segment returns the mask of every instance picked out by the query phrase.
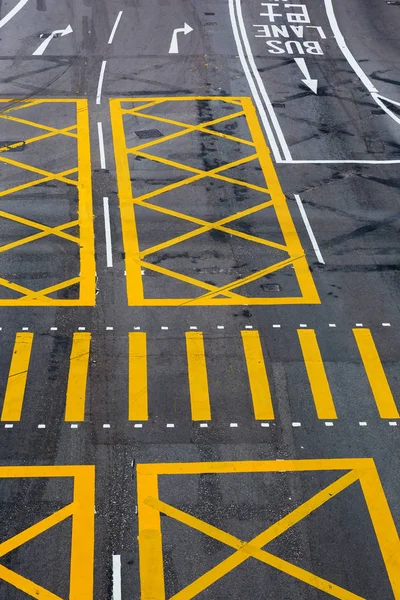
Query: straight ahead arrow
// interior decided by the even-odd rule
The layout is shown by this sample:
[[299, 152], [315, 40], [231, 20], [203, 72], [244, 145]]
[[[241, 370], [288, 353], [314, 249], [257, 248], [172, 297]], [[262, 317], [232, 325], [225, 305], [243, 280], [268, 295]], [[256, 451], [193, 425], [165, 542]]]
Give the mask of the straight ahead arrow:
[[318, 86], [318, 80], [316, 79], [311, 79], [310, 76], [306, 63], [304, 58], [295, 58], [294, 60], [302, 72], [304, 76], [304, 79], [302, 79], [302, 82], [313, 91], [314, 94], [317, 94]]
[[184, 23], [184, 27], [182, 28], [176, 28], [173, 33], [169, 51], [169, 53], [177, 53], [179, 52], [178, 47], [178, 42], [177, 37], [178, 33], [182, 32], [185, 36], [186, 35], [192, 31], [193, 31], [193, 27], [192, 29], [187, 23]]

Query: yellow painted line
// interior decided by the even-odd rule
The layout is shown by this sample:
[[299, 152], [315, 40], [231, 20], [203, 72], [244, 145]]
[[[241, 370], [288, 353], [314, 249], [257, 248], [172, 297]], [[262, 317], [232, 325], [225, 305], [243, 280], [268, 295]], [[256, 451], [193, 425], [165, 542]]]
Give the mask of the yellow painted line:
[[204, 421], [211, 420], [211, 414], [208, 385], [207, 371], [204, 344], [203, 336], [202, 332], [186, 332], [186, 346], [188, 366], [188, 372], [190, 393], [191, 415], [193, 421]]
[[319, 419], [330, 420], [337, 419], [337, 415], [330, 388], [321, 355], [315, 331], [310, 329], [298, 329], [298, 335], [312, 393], [317, 413]]
[[247, 368], [252, 398], [255, 420], [274, 420], [274, 413], [268, 379], [263, 354], [260, 338], [258, 331], [242, 331], [241, 333]]
[[[247, 98], [231, 98], [209, 97], [208, 101], [222, 101], [235, 107], [232, 113], [214, 121], [197, 125], [139, 112], [143, 109], [157, 105], [157, 111], [162, 113], [163, 103], [172, 102], [199, 101], [201, 97], [183, 97], [113, 99], [110, 104], [116, 161], [126, 265], [128, 301], [130, 305], [158, 306], [207, 305], [230, 305], [239, 303], [240, 294], [232, 294], [231, 290], [255, 281], [267, 273], [276, 272], [288, 266], [293, 266], [301, 292], [297, 297], [246, 297], [246, 304], [257, 305], [319, 303], [319, 297], [283, 193], [251, 100]], [[166, 241], [150, 249], [140, 252], [135, 214], [135, 204], [173, 216], [164, 206], [144, 202], [164, 193], [209, 177], [256, 190], [270, 197], [285, 243], [279, 246], [274, 242], [231, 229], [221, 222], [214, 223], [200, 222], [198, 230]], [[216, 289], [210, 293], [199, 295], [195, 298], [148, 298], [144, 296], [140, 259], [149, 254], [193, 238], [212, 229], [218, 229], [228, 234], [243, 238], [250, 242], [272, 246], [282, 251], [282, 260], [247, 277]], [[179, 162], [142, 151], [147, 148], [156, 148], [165, 141], [176, 139], [194, 131], [215, 134], [206, 128], [216, 122], [235, 118], [244, 114], [253, 140], [249, 142], [235, 138], [238, 143], [254, 145], [257, 154], [245, 157], [208, 172], [203, 171]], [[196, 174], [133, 199], [128, 154], [140, 156], [167, 166]], [[158, 122], [165, 122], [184, 129], [157, 140], [127, 148], [123, 119], [123, 114], [130, 114]], [[256, 159], [260, 161], [266, 184], [265, 188], [225, 176], [223, 172]], [[184, 278], [184, 274], [171, 272], [163, 274], [198, 287], [202, 285]], [[196, 222], [190, 215], [175, 213], [176, 218]], [[240, 218], [238, 213], [229, 217], [226, 222], [232, 222]], [[122, 104], [130, 102], [135, 106], [131, 109], [122, 108]]]
[[[70, 561], [69, 600], [93, 600], [94, 544], [95, 468], [91, 466], [22, 466], [20, 467], [0, 467], [0, 478], [47, 478], [56, 479], [68, 477], [73, 479], [73, 501], [67, 505], [10, 538], [0, 543], [0, 557], [4, 557], [9, 553], [21, 547], [43, 533], [62, 522], [72, 518], [71, 553]], [[58, 596], [47, 589], [6, 567], [0, 564], [0, 578], [32, 597], [45, 600], [63, 600]], [[47, 568], [51, 569], [51, 560]]]
[[[76, 139], [77, 154], [76, 159], [77, 166], [58, 173], [53, 173], [43, 169], [8, 158], [0, 151], [0, 163], [6, 163], [18, 168], [42, 176], [37, 179], [0, 192], [0, 196], [8, 197], [17, 192], [53, 180], [61, 181], [78, 188], [77, 221], [79, 228], [79, 238], [65, 232], [72, 224], [65, 223], [53, 228], [39, 224], [31, 225], [41, 231], [3, 246], [0, 251], [10, 251], [18, 247], [48, 236], [57, 236], [79, 245], [79, 260], [68, 282], [59, 282], [44, 290], [33, 291], [6, 280], [6, 287], [20, 292], [22, 297], [14, 299], [0, 298], [0, 306], [29, 306], [33, 305], [50, 306], [93, 306], [95, 302], [95, 266], [91, 174], [90, 143], [87, 99], [41, 99], [34, 102], [20, 104], [3, 111], [0, 118], [43, 130], [46, 132], [24, 141], [34, 149], [36, 141], [44, 143], [46, 139], [56, 136], [61, 136]], [[74, 104], [76, 113], [76, 123], [61, 129], [24, 118], [23, 109], [40, 105], [40, 117], [46, 120], [47, 114], [46, 109], [49, 103], [62, 107], [66, 103]], [[72, 281], [79, 284], [79, 297], [71, 300], [51, 298], [50, 294], [70, 286]], [[22, 222], [28, 220], [4, 213], [0, 217]], [[7, 114], [10, 110], [19, 110], [18, 117]], [[66, 176], [78, 172], [77, 181]], [[12, 101], [0, 100], [1, 106]], [[0, 272], [1, 282], [5, 281]]]
[[29, 332], [22, 332], [16, 334], [15, 342], [13, 352], [4, 400], [1, 418], [2, 421], [19, 421], [21, 417], [29, 365], [30, 361], [33, 339], [33, 333]]
[[[139, 540], [140, 572], [142, 596], [145, 600], [165, 599], [162, 545], [161, 513], [231, 548], [235, 551], [170, 598], [173, 600], [191, 600], [250, 558], [264, 563], [331, 596], [344, 600], [365, 600], [356, 594], [269, 552], [266, 546], [355, 483], [359, 483], [358, 490], [362, 492], [377, 539], [395, 599], [400, 600], [400, 540], [373, 459], [317, 459], [273, 461], [250, 461], [141, 464], [137, 466], [138, 483]], [[229, 533], [161, 500], [159, 496], [158, 483], [160, 475], [199, 475], [207, 473], [235, 474], [235, 479], [239, 473], [282, 473], [310, 472], [315, 478], [319, 472], [336, 473], [338, 477], [281, 518], [278, 513], [274, 523], [249, 541], [242, 540]], [[181, 483], [175, 476], [174, 483], [177, 492], [181, 486], [184, 499], [185, 480]]]
[[129, 380], [128, 384], [129, 388], [129, 420], [142, 421], [148, 420], [148, 385], [147, 362], [147, 350], [146, 333], [142, 332], [129, 332]]
[[[158, 480], [157, 476], [150, 473], [143, 473], [138, 477], [137, 484], [137, 490], [138, 506], [140, 506], [138, 513], [138, 538], [140, 550], [139, 556], [141, 593], [140, 600], [166, 600], [165, 592], [161, 524], [160, 513], [146, 503], [147, 497], [158, 497]], [[137, 468], [139, 472], [140, 464]]]
[[70, 359], [70, 363], [67, 388], [66, 401], [65, 421], [84, 421], [85, 415], [86, 392], [91, 340], [91, 333], [87, 332], [74, 332]]
[[370, 385], [379, 413], [381, 418], [390, 419], [398, 419], [400, 416], [388, 382], [374, 341], [370, 330], [366, 328], [354, 328], [353, 332]]

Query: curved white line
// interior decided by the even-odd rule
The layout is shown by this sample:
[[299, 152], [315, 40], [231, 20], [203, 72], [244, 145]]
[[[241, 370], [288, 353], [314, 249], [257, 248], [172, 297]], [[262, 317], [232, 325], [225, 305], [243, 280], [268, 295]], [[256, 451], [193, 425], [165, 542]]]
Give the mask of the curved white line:
[[30, 0], [19, 0], [19, 1], [12, 10], [9, 11], [0, 21], [0, 29], [12, 19], [27, 3]]
[[[351, 67], [364, 85], [377, 105], [392, 119], [397, 123], [400, 124], [400, 118], [390, 111], [380, 99], [380, 95], [378, 89], [373, 84], [361, 67], [351, 52], [347, 45], [343, 35], [340, 29], [334, 12], [332, 0], [324, 0], [327, 15], [329, 23], [339, 48]], [[387, 99], [385, 100], [398, 104], [391, 100]]]

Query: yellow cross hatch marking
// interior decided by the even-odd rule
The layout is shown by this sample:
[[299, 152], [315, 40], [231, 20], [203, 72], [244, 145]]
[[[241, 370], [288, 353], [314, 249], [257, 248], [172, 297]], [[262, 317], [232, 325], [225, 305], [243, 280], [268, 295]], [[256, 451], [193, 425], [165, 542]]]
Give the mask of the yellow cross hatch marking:
[[[15, 467], [0, 467], [0, 479], [25, 479], [38, 478], [59, 480], [63, 478], [73, 478], [73, 501], [67, 505], [6, 540], [0, 543], [0, 558], [21, 547], [43, 533], [47, 532], [60, 523], [71, 518], [72, 524], [69, 583], [69, 600], [93, 600], [94, 532], [94, 502], [95, 488], [94, 467], [90, 466], [19, 466]], [[44, 587], [0, 564], [0, 579], [8, 583], [17, 589], [32, 597], [42, 600], [62, 600], [62, 598]], [[48, 564], [51, 569], [51, 560]]]
[[[134, 98], [112, 99], [110, 103], [126, 265], [126, 275], [128, 302], [134, 306], [190, 306], [247, 304], [256, 305], [320, 303], [319, 297], [267, 147], [252, 103], [249, 98], [204, 97], [164, 97], [160, 98]], [[210, 285], [197, 278], [196, 273], [192, 276], [174, 269], [162, 268], [148, 260], [142, 260], [153, 254], [195, 238], [214, 229], [265, 248], [273, 248], [283, 254], [269, 266], [261, 266], [258, 271], [241, 277], [225, 285]], [[212, 179], [262, 194], [264, 198], [258, 204], [219, 220], [209, 221], [191, 215], [190, 196], [180, 212], [154, 203], [164, 193], [205, 180]], [[244, 148], [254, 148], [255, 152], [207, 171], [178, 161], [171, 156], [162, 157], [152, 153], [168, 147], [168, 143], [195, 132], [224, 139], [228, 142], [234, 142]], [[139, 206], [198, 225], [196, 230], [169, 239], [150, 248], [141, 249], [139, 242], [140, 232], [134, 209]], [[188, 177], [180, 176], [179, 180], [135, 197], [132, 191], [131, 173], [128, 159], [130, 155], [189, 173]], [[292, 267], [299, 291], [298, 295], [281, 295], [277, 297], [253, 296], [237, 289], [287, 267]], [[222, 117], [195, 124], [167, 117], [167, 106], [171, 103], [178, 107], [180, 103], [194, 103], [199, 101], [222, 103], [235, 109]], [[276, 230], [283, 235], [284, 243], [279, 243], [226, 226], [264, 209], [270, 209], [276, 220]], [[132, 117], [179, 128], [178, 130], [156, 139], [132, 147], [128, 144], [123, 116]], [[141, 271], [144, 267], [166, 277], [175, 279], [191, 286], [194, 297], [175, 298], [162, 297], [154, 292], [148, 293], [145, 289]], [[266, 185], [261, 186], [229, 176], [229, 171], [241, 165], [257, 162], [260, 164]], [[212, 129], [212, 127], [238, 118], [245, 119], [251, 139], [246, 139]], [[207, 289], [208, 293], [202, 294], [198, 288]], [[127, 103], [133, 104], [133, 108], [126, 108]], [[156, 108], [159, 114], [153, 114]]]
[[[0, 111], [0, 129], [3, 120], [31, 127], [35, 133], [23, 141], [4, 146], [0, 146], [0, 163], [39, 177], [0, 191], [0, 197], [13, 199], [18, 206], [17, 193], [54, 180], [77, 188], [78, 200], [76, 217], [69, 222], [52, 227], [10, 212], [0, 211], [0, 218], [34, 228], [38, 232], [4, 244], [0, 246], [3, 266], [7, 264], [6, 258], [22, 246], [46, 238], [49, 244], [53, 243], [51, 237], [61, 238], [78, 246], [79, 258], [71, 267], [75, 274], [66, 281], [56, 281], [44, 289], [31, 290], [24, 282], [10, 281], [0, 272], [0, 306], [93, 306], [95, 302], [95, 269], [90, 150], [88, 112], [87, 100], [73, 99], [38, 99], [33, 101], [0, 100], [0, 104], [5, 105], [11, 102], [12, 106]], [[35, 144], [58, 136], [76, 140], [76, 165], [57, 173], [10, 158], [4, 153], [12, 148], [21, 145], [35, 148]], [[62, 107], [67, 104], [71, 105], [74, 111], [73, 124], [60, 129], [46, 124], [47, 112], [50, 105]], [[72, 286], [79, 286], [78, 296], [72, 299], [52, 298], [51, 294]], [[1, 297], [1, 286], [21, 295], [17, 298]], [[35, 109], [35, 120], [24, 118], [24, 109]], [[67, 230], [76, 226], [79, 234], [73, 236]], [[77, 179], [69, 178], [74, 174], [78, 174]], [[34, 130], [43, 130], [39, 134]], [[59, 274], [54, 274], [55, 280]], [[53, 252], [57, 252], [56, 245]]]
[[[283, 534], [353, 484], [359, 482], [391, 585], [396, 600], [400, 600], [400, 541], [373, 459], [318, 459], [313, 460], [261, 461], [227, 462], [141, 464], [137, 466], [138, 478], [139, 550], [141, 590], [141, 600], [165, 600], [163, 541], [160, 517], [161, 513], [235, 550], [232, 554], [171, 597], [170, 600], [189, 600], [199, 595], [249, 558], [258, 560], [333, 597], [343, 600], [365, 600], [360, 596], [265, 550], [265, 546]], [[178, 508], [161, 500], [159, 496], [159, 478], [164, 475], [200, 475], [208, 473], [228, 475], [241, 473], [280, 473], [313, 472], [314, 476], [325, 471], [338, 472], [338, 478], [274, 523], [250, 541], [245, 541]], [[179, 489], [179, 477], [174, 477], [175, 495]], [[182, 491], [185, 485], [182, 481]]]

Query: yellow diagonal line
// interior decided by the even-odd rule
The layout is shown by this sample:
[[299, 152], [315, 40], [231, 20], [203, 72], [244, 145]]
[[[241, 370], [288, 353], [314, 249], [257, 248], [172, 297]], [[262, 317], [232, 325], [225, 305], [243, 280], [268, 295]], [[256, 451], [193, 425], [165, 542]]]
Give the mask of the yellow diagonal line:
[[26, 237], [21, 239], [2, 246], [0, 246], [0, 253], [32, 242], [42, 238], [50, 235], [54, 235], [68, 240], [80, 245], [80, 239], [76, 237], [69, 234], [63, 232], [63, 229], [66, 229], [74, 225], [79, 223], [79, 221], [73, 222], [61, 225], [55, 228], [48, 228], [43, 225], [43, 231]]
[[360, 597], [330, 582], [277, 557], [261, 549], [266, 545], [271, 542], [332, 498], [358, 480], [358, 474], [354, 469], [340, 478], [316, 494], [263, 532], [247, 543], [224, 531], [163, 502], [152, 498], [147, 498], [145, 502], [159, 511], [237, 550], [234, 554], [230, 556], [173, 596], [170, 600], [188, 600], [192, 598], [251, 557], [255, 558], [334, 596], [344, 600], [359, 599]]
[[[183, 281], [197, 287], [209, 290], [217, 290], [214, 292], [217, 296], [220, 292], [218, 287], [212, 285], [177, 272], [175, 272], [155, 264], [148, 263], [144, 261], [140, 261], [140, 265], [145, 268], [158, 272], [161, 274]], [[238, 294], [227, 291], [225, 295], [228, 297], [243, 300], [245, 300], [245, 297]]]
[[[263, 193], [268, 194], [268, 188], [260, 188], [239, 180], [229, 179], [217, 174], [220, 172], [237, 166], [245, 164], [255, 159], [255, 155], [252, 156], [244, 158], [229, 164], [218, 167], [208, 172], [196, 169], [197, 174], [191, 177], [186, 178], [173, 183], [142, 195], [132, 199], [136, 202], [153, 198], [167, 192], [185, 185], [189, 185], [202, 179], [208, 177], [222, 179], [241, 186], [254, 188]], [[155, 160], [174, 167], [179, 168], [180, 163], [176, 163], [156, 157]], [[186, 171], [194, 172], [195, 170], [184, 165]], [[151, 160], [155, 158], [151, 155], [145, 156]]]
[[[46, 131], [53, 132], [53, 134], [60, 134], [76, 138], [77, 136], [76, 134], [72, 134], [64, 130], [59, 130], [56, 128], [24, 119], [18, 117], [14, 117], [9, 115], [5, 115], [0, 113], [0, 118], [3, 119], [21, 123], [21, 124], [25, 124], [34, 127], [32, 128], [42, 129]], [[63, 134], [62, 131], [65, 131]]]
[[71, 503], [55, 512], [19, 533], [0, 544], [0, 557], [4, 556], [40, 534], [61, 522], [73, 514], [74, 508], [74, 503]]
[[48, 295], [55, 292], [65, 288], [70, 287], [75, 284], [80, 282], [80, 276], [73, 278], [43, 289], [36, 292], [30, 290], [26, 297], [28, 299], [33, 298], [31, 297], [37, 298], [38, 296], [42, 297], [43, 296], [46, 300], [50, 302], [52, 301], [56, 302], [57, 301], [47, 297]]
[[[29, 145], [42, 140], [50, 138], [63, 133], [65, 131], [69, 131], [76, 128], [76, 126], [72, 126], [60, 131], [51, 132], [34, 137], [29, 139], [22, 142], [16, 142], [7, 146], [0, 147], [0, 152], [4, 152], [8, 151], [13, 148], [16, 148], [20, 146], [24, 146]], [[73, 134], [76, 139], [78, 134]]]
[[0, 578], [6, 582], [37, 600], [64, 600], [59, 596], [54, 594], [48, 590], [0, 564]]
[[[6, 196], [21, 190], [41, 184], [50, 181], [54, 179], [52, 173], [51, 175], [25, 183], [15, 187], [4, 190], [0, 192], [0, 197]], [[74, 168], [57, 174], [61, 176], [72, 174], [78, 172], [78, 168]], [[79, 182], [73, 182], [77, 185]], [[67, 180], [72, 181], [73, 180]]]
[[[192, 125], [169, 119], [143, 114], [136, 112], [135, 114], [140, 117], [148, 119], [175, 125], [175, 126], [182, 127], [183, 129], [163, 137], [133, 147], [128, 151], [135, 150], [135, 151], [140, 150], [164, 143], [192, 132], [195, 131], [203, 131], [209, 127], [220, 123], [243, 115], [243, 111], [242, 111], [231, 116], [226, 116], [197, 125]], [[213, 132], [207, 129], [207, 133], [213, 133]], [[255, 146], [252, 142], [249, 145]]]
[[2, 286], [17, 292], [23, 294], [24, 296], [32, 293], [32, 290], [18, 284], [12, 282], [0, 277], [0, 286]]
[[121, 109], [121, 114], [132, 114], [137, 110], [141, 110], [157, 105], [161, 104], [166, 101], [164, 100], [154, 100], [142, 105], [138, 106], [137, 108], [127, 109], [122, 109], [122, 106]]
[[219, 294], [225, 294], [229, 290], [234, 289], [237, 287], [245, 285], [260, 278], [261, 277], [282, 269], [291, 264], [296, 260], [303, 257], [304, 255], [299, 256], [301, 257], [291, 257], [285, 260], [258, 271], [257, 272], [243, 278], [237, 280], [219, 288], [218, 292], [214, 293], [206, 294], [196, 299], [197, 300], [202, 300], [206, 298], [210, 299]]
[[[225, 224], [243, 218], [243, 217], [273, 205], [273, 201], [270, 201], [240, 212], [215, 222], [209, 222], [203, 221], [203, 226], [195, 230], [169, 240], [140, 252], [140, 259], [148, 255], [195, 237], [213, 229], [225, 232], [230, 235], [239, 237], [255, 243], [272, 247], [287, 252], [287, 247], [283, 245], [232, 229], [222, 226]], [[174, 216], [178, 218], [199, 224], [203, 220], [197, 219], [194, 221], [192, 217], [187, 218], [184, 214], [160, 207], [156, 207], [154, 210]], [[141, 205], [153, 210], [153, 206], [146, 203], [141, 203]]]
[[42, 175], [47, 176], [51, 176], [52, 179], [56, 179], [65, 183], [72, 184], [76, 186], [78, 181], [71, 180], [63, 177], [57, 174], [54, 174], [48, 171], [38, 168], [7, 158], [3, 156], [0, 156], [0, 161], [22, 169]]
[[[268, 193], [268, 189], [247, 182], [222, 175], [219, 173], [222, 171], [228, 170], [237, 166], [245, 164], [254, 160], [258, 159], [258, 155], [254, 154], [240, 159], [231, 163], [225, 164], [209, 171], [203, 171], [203, 170], [161, 157], [139, 151], [137, 152], [132, 150], [131, 153], [153, 161], [168, 165], [178, 169], [187, 171], [201, 175], [200, 179], [205, 177], [209, 177], [224, 181], [232, 184], [237, 185], [258, 191], [264, 193]], [[158, 190], [152, 195], [157, 195], [162, 192]], [[186, 179], [182, 182], [187, 183]]]
[[43, 103], [43, 99], [33, 99], [26, 101], [12, 100], [10, 101], [14, 104], [9, 108], [1, 112], [7, 113], [13, 111], [20, 110], [32, 107], [33, 106], [38, 105]]
[[70, 234], [64, 233], [63, 230], [71, 228], [79, 224], [79, 220], [77, 220], [62, 224], [56, 227], [52, 227], [9, 213], [0, 210], [0, 218], [4, 218], [13, 221], [26, 225], [30, 227], [38, 229], [45, 232], [49, 235], [55, 235], [69, 240], [78, 243], [80, 242], [79, 237], [74, 236]]

